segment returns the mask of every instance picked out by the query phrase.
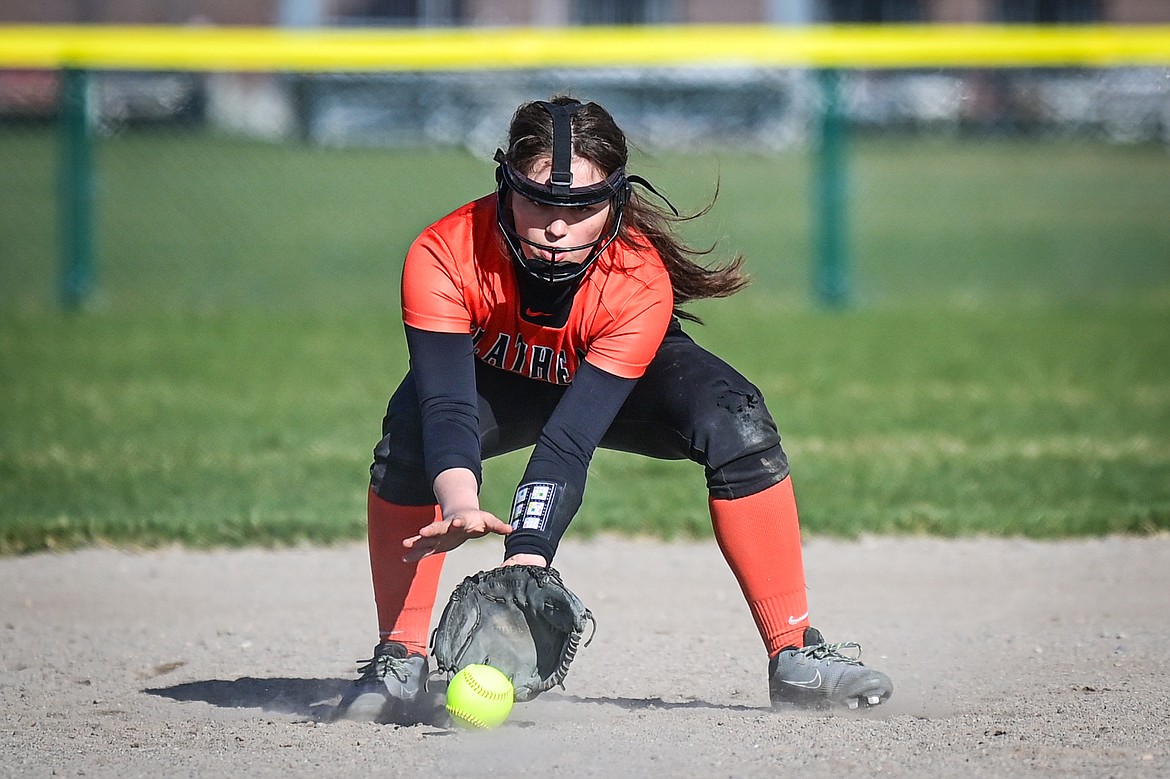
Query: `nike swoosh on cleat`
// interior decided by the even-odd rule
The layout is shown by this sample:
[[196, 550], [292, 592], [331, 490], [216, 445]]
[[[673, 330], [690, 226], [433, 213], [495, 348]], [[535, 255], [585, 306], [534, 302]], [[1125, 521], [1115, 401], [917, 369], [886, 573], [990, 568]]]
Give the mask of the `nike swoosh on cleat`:
[[821, 687], [822, 679], [819, 669], [815, 669], [814, 675], [811, 679], [802, 681], [785, 679], [781, 680], [784, 683], [792, 686], [809, 689], [817, 689]]
[[788, 625], [796, 625], [807, 618], [809, 615], [809, 611], [807, 611], [798, 617], [788, 617]]

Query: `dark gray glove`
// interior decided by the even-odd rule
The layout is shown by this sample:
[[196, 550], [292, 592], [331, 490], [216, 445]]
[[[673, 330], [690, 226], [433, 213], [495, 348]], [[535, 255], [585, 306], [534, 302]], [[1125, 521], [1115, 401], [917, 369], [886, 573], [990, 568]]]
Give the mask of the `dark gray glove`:
[[518, 565], [498, 568], [469, 576], [454, 590], [431, 639], [432, 652], [439, 672], [454, 674], [468, 665], [481, 664], [493, 666], [508, 676], [514, 685], [516, 701], [530, 700], [542, 692], [562, 683], [577, 652], [587, 623], [596, 624], [592, 613], [565, 585], [556, 569], [530, 565]]

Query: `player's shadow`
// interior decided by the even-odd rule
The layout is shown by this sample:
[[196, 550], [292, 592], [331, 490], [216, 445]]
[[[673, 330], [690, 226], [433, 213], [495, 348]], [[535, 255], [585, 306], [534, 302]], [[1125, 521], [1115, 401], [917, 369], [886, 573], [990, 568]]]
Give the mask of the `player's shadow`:
[[244, 677], [234, 680], [211, 680], [191, 682], [165, 687], [145, 689], [146, 693], [185, 702], [198, 701], [225, 708], [257, 708], [264, 711], [297, 716], [323, 722], [332, 718], [336, 702], [352, 682], [338, 679], [259, 678]]
[[[145, 693], [184, 702], [203, 702], [222, 708], [254, 708], [269, 712], [293, 716], [324, 723], [336, 719], [336, 706], [342, 695], [352, 684], [352, 680], [334, 679], [270, 678], [242, 677], [234, 680], [211, 680], [183, 683], [168, 687], [144, 689]], [[412, 711], [404, 714], [401, 721], [393, 724], [435, 724], [440, 721], [441, 703], [435, 704], [436, 694], [432, 692], [424, 696]]]
[[667, 701], [659, 697], [651, 698], [633, 698], [600, 696], [590, 697], [562, 694], [550, 692], [545, 694], [546, 698], [576, 703], [601, 704], [613, 705], [631, 711], [659, 709], [665, 710], [674, 709], [705, 709], [759, 713], [760, 709], [749, 705], [737, 704], [718, 704], [700, 700], [678, 701]]
[[[336, 720], [336, 703], [353, 682], [340, 679], [267, 678], [242, 677], [234, 680], [205, 680], [143, 690], [149, 694], [184, 702], [203, 702], [222, 708], [250, 708], [324, 723]], [[700, 700], [668, 701], [661, 698], [633, 698], [598, 696], [583, 697], [549, 691], [542, 695], [543, 699], [582, 704], [607, 704], [631, 711], [685, 709], [703, 709], [757, 713], [760, 709], [742, 704], [718, 704]], [[442, 725], [446, 722], [442, 709], [442, 691], [431, 689], [414, 708], [392, 724], [407, 725]]]

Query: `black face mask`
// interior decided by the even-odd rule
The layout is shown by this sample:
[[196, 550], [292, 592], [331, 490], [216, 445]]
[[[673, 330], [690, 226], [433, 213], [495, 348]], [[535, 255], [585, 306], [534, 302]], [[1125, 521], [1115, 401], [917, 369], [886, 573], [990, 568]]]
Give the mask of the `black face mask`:
[[[624, 167], [619, 167], [600, 182], [585, 187], [573, 187], [571, 116], [591, 104], [561, 105], [543, 101], [539, 103], [552, 117], [552, 169], [548, 184], [542, 184], [518, 172], [509, 162], [504, 151], [497, 149], [494, 159], [497, 163], [497, 222], [511, 253], [521, 292], [522, 316], [528, 321], [550, 327], [562, 327], [567, 319], [576, 288], [597, 259], [617, 237], [621, 229], [626, 205], [631, 195], [631, 183], [638, 183], [658, 195], [657, 191], [642, 178], [627, 175]], [[612, 215], [607, 227], [594, 242], [575, 247], [554, 247], [529, 240], [519, 235], [508, 207], [509, 192], [539, 204], [560, 207], [576, 207], [591, 206], [610, 201]], [[582, 262], [557, 261], [557, 255], [588, 250], [588, 254]], [[549, 255], [551, 259], [533, 258], [524, 250], [527, 246]], [[675, 215], [678, 211], [666, 200]]]
[[[545, 201], [535, 198], [525, 191], [511, 188], [505, 175], [498, 175], [500, 183], [497, 188], [497, 221], [514, 259], [518, 262], [523, 272], [548, 283], [556, 283], [582, 277], [593, 263], [617, 236], [622, 224], [624, 207], [629, 196], [615, 196], [611, 198], [611, 217], [606, 229], [595, 241], [578, 246], [558, 247], [540, 243], [523, 237], [517, 231], [508, 208], [508, 196], [509, 192], [545, 205], [551, 205]], [[569, 262], [556, 259], [568, 253], [588, 251], [586, 259], [580, 262]], [[549, 255], [550, 259], [529, 256], [528, 247]], [[501, 170], [510, 170], [506, 163], [501, 163]], [[576, 205], [595, 205], [594, 202]]]
[[[595, 241], [577, 246], [559, 247], [544, 244], [522, 237], [516, 229], [508, 205], [509, 190], [504, 184], [497, 189], [497, 222], [514, 260], [518, 265], [521, 271], [545, 283], [558, 283], [582, 278], [594, 262], [616, 237], [622, 224], [625, 199], [614, 199], [611, 205], [611, 217], [606, 229]], [[588, 250], [586, 258], [579, 262], [568, 262], [557, 257]], [[531, 256], [528, 247], [549, 255], [549, 259]]]

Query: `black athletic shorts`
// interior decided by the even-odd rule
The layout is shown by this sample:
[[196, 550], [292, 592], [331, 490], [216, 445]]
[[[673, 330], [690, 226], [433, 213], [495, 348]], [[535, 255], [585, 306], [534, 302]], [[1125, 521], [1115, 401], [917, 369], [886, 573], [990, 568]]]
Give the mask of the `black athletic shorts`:
[[[668, 460], [689, 459], [704, 466], [710, 496], [729, 500], [755, 494], [786, 478], [789, 466], [775, 424], [759, 390], [730, 365], [694, 342], [674, 320], [656, 354], [600, 442], [600, 447]], [[565, 387], [523, 377], [476, 361], [476, 373], [481, 453], [483, 459], [534, 445], [544, 425], [564, 393]], [[375, 450], [370, 481], [378, 496], [401, 505], [428, 505], [435, 501], [423, 462], [421, 413], [412, 375], [408, 373], [389, 403], [383, 426], [383, 438]]]

